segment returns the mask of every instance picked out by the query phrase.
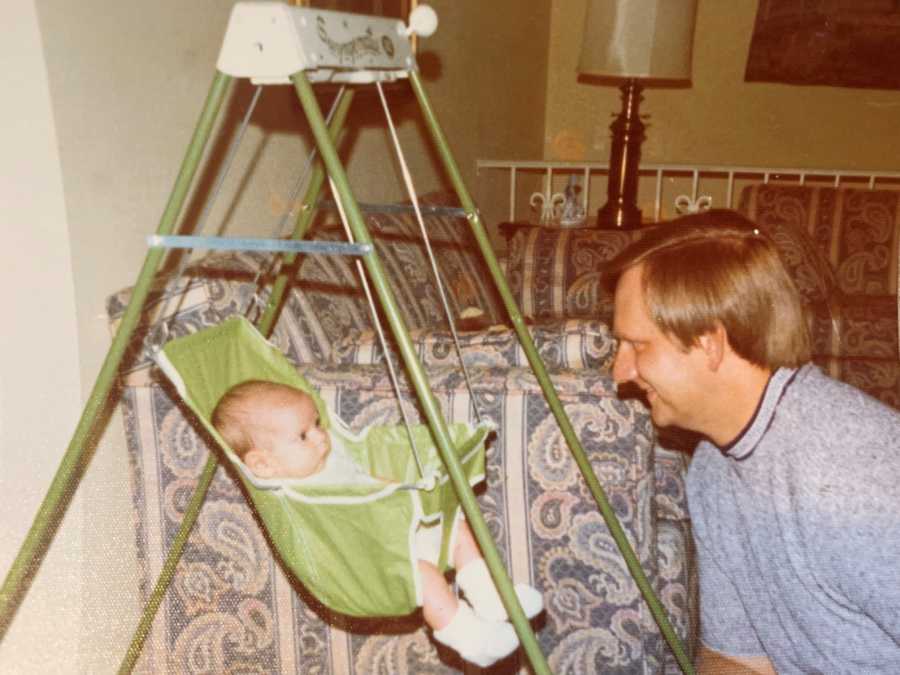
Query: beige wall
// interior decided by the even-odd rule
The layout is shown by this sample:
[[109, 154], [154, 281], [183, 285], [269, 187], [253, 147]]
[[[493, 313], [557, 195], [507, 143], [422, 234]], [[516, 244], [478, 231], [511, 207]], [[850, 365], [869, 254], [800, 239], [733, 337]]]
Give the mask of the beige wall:
[[[17, 27], [0, 41], [0, 83], [7, 103], [0, 110], [0, 230], [5, 238], [0, 249], [0, 301], [4, 315], [0, 341], [0, 547], [0, 574], [5, 574], [12, 564], [55, 472], [69, 432], [78, 414], [80, 390], [75, 302], [62, 181], [41, 40], [33, 1], [7, 3], [0, 12], [3, 25]], [[59, 672], [77, 650], [81, 600], [81, 573], [66, 564], [81, 557], [83, 529], [78, 506], [73, 507], [46, 561], [58, 571], [39, 575], [0, 649], [0, 672]], [[55, 630], [53, 624], [73, 627], [70, 631]]]
[[[694, 47], [692, 88], [686, 89], [646, 89], [641, 111], [650, 115], [641, 157], [648, 162], [797, 166], [897, 170], [900, 145], [897, 121], [900, 110], [900, 92], [743, 82], [743, 77], [757, 3], [751, 0], [699, 0]], [[587, 0], [553, 0], [550, 39], [544, 155], [547, 159], [587, 159], [601, 161], [609, 159], [609, 115], [620, 110], [619, 93], [615, 88], [577, 82], [575, 71], [581, 39], [579, 25]]]
[[[210, 83], [231, 3], [223, 0], [118, 0], [36, 0], [5, 4], [0, 11], [2, 24], [31, 29], [29, 52], [13, 41], [2, 54], [13, 64], [4, 71], [18, 77], [25, 57], [44, 93], [8, 106], [3, 147], [12, 148], [0, 179], [0, 193], [20, 196], [18, 211], [4, 210], [4, 229], [23, 226], [27, 214], [41, 214], [52, 227], [37, 238], [56, 247], [48, 255], [32, 244], [4, 253], [4, 264], [15, 262], [23, 304], [46, 320], [21, 331], [28, 359], [52, 371], [44, 383], [17, 374], [33, 388], [15, 402], [26, 413], [22, 422], [37, 439], [15, 455], [40, 454], [42, 471], [19, 471], [2, 504], [2, 518], [15, 522], [16, 540], [3, 550], [3, 574], [72, 432], [79, 405], [93, 385], [109, 344], [104, 305], [107, 295], [133, 283], [145, 254], [145, 236], [156, 227]], [[120, 417], [115, 416], [104, 431], [76, 499], [34, 586], [0, 650], [0, 668], [5, 672], [111, 672], [121, 658], [137, 617], [137, 571], [131, 523], [128, 464]], [[544, 2], [524, 13], [518, 0], [435, 0], [441, 24], [435, 36], [421, 43], [421, 63], [427, 90], [465, 179], [477, 201], [502, 189], [475, 178], [474, 159], [482, 154], [529, 157], [542, 153], [550, 5]], [[223, 226], [229, 234], [271, 232], [296, 180], [310, 143], [290, 87], [268, 87], [210, 219], [210, 234]], [[376, 99], [358, 96], [351, 114], [352, 133], [343, 149], [351, 181], [360, 200], [389, 202], [402, 194]], [[409, 93], [390, 96], [403, 145], [420, 193], [448, 186], [423, 137], [423, 126]], [[242, 83], [234, 90], [222, 120], [223, 135], [214, 148], [219, 159], [249, 101], [252, 87]], [[18, 161], [33, 140], [42, 141], [47, 156], [23, 189]], [[52, 394], [68, 406], [47, 406], [34, 394]], [[49, 264], [52, 272], [35, 287], [34, 271]], [[12, 369], [3, 362], [4, 406]], [[41, 638], [52, 624], [57, 642]], [[4, 471], [12, 466], [4, 443]], [[190, 210], [196, 215], [203, 200], [195, 199]], [[36, 136], [15, 135], [31, 127]], [[52, 370], [58, 359], [68, 368]], [[42, 423], [24, 421], [40, 414]]]

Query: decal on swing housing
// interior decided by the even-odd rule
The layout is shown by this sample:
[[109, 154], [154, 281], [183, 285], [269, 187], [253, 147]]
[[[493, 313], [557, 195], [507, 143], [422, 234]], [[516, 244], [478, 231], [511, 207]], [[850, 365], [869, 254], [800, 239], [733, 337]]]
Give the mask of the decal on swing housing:
[[248, 78], [256, 84], [289, 84], [291, 75], [302, 70], [311, 82], [366, 83], [406, 78], [408, 71], [417, 67], [409, 37], [412, 31], [399, 19], [354, 14], [334, 11], [292, 6], [277, 2], [237, 2], [233, 8], [217, 63], [218, 70], [230, 76]]

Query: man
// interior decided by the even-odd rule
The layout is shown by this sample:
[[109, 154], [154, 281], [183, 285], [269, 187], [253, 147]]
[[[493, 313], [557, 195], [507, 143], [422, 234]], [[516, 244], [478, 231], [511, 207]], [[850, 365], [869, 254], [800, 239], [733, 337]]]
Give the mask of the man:
[[900, 414], [850, 386], [827, 377], [810, 362], [810, 338], [801, 300], [771, 241], [745, 219], [732, 211], [714, 210], [654, 227], [610, 265], [619, 276], [616, 289], [614, 332], [620, 342], [613, 370], [617, 383], [634, 383], [645, 393], [655, 424], [692, 430], [703, 437], [692, 458], [687, 478], [688, 500], [699, 564], [702, 637], [697, 662], [700, 673], [900, 673]]

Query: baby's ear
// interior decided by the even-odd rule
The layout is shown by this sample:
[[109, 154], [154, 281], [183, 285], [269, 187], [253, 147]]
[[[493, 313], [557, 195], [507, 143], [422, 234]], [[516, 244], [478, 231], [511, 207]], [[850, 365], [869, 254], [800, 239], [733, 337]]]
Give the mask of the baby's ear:
[[243, 462], [254, 475], [260, 478], [270, 478], [274, 473], [274, 468], [267, 452], [257, 449], [251, 449], [244, 455]]

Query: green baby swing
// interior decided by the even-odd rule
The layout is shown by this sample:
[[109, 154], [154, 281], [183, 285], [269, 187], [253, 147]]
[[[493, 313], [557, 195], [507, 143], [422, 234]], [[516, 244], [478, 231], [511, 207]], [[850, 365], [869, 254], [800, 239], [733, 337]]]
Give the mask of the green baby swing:
[[[418, 527], [443, 527], [439, 569], [447, 569], [448, 549], [453, 540], [460, 506], [426, 425], [372, 425], [356, 435], [338, 417], [330, 415], [320, 396], [298, 372], [288, 359], [243, 317], [232, 317], [217, 326], [168, 342], [156, 356], [157, 363], [233, 465], [284, 564], [325, 607], [347, 615], [368, 617], [406, 615], [421, 605], [421, 586], [417, 569], [414, 540]], [[251, 474], [208, 421], [219, 398], [233, 385], [253, 378], [294, 386], [312, 395], [325, 427], [341, 440], [351, 456], [367, 473], [391, 479], [368, 484], [304, 485], [297, 481], [259, 478]], [[450, 432], [457, 456], [471, 485], [484, 480], [485, 460], [484, 443], [493, 425], [450, 424]]]
[[[373, 425], [354, 435], [338, 417], [331, 415], [321, 398], [280, 351], [246, 319], [236, 315], [221, 324], [166, 343], [156, 353], [155, 360], [235, 468], [282, 561], [321, 603], [335, 612], [364, 617], [407, 615], [423, 604], [414, 537], [420, 527], [442, 527], [438, 569], [446, 571], [460, 513], [459, 500], [427, 425], [411, 425], [400, 405], [405, 425]], [[261, 379], [294, 386], [312, 395], [326, 428], [338, 436], [354, 460], [368, 474], [387, 478], [391, 481], [370, 485], [303, 485], [293, 481], [264, 480], [253, 475], [211, 425], [209, 418], [220, 397], [232, 386], [251, 379]], [[494, 424], [483, 420], [476, 406], [479, 424], [458, 423], [447, 426], [452, 446], [467, 481], [473, 486], [485, 479], [485, 441]], [[469, 379], [446, 296], [413, 184], [380, 83], [378, 90], [406, 184], [467, 384]], [[365, 274], [357, 259], [357, 271], [370, 308], [372, 321], [387, 355], [384, 333]], [[335, 200], [351, 248], [355, 241], [341, 199]], [[391, 358], [385, 359], [399, 400], [400, 390]], [[176, 245], [203, 244], [202, 238], [185, 237]], [[297, 185], [304, 183], [313, 152]], [[329, 175], [333, 195], [340, 192]], [[244, 124], [255, 105], [255, 97]], [[333, 105], [329, 118], [337, 111]]]
[[[459, 500], [427, 425], [411, 425], [401, 405], [404, 425], [371, 425], [357, 435], [329, 411], [321, 398], [284, 355], [243, 316], [233, 316], [216, 326], [170, 341], [156, 350], [154, 360], [233, 465], [281, 560], [314, 597], [331, 610], [355, 617], [405, 616], [423, 604], [414, 536], [420, 527], [441, 527], [438, 569], [447, 571], [460, 510]], [[264, 479], [254, 476], [217, 432], [209, 419], [218, 400], [232, 386], [251, 379], [271, 381], [299, 388], [312, 396], [325, 427], [338, 439], [365, 473], [389, 479], [368, 484], [308, 485], [289, 480]], [[466, 480], [472, 487], [485, 479], [485, 441], [494, 424], [483, 420], [476, 406], [477, 425], [462, 423], [448, 425], [450, 440]], [[414, 186], [380, 85], [379, 92], [405, 180], [467, 384], [470, 380], [461, 353], [446, 294], [428, 238]], [[387, 355], [384, 333], [365, 273], [357, 260], [359, 279], [369, 304], [372, 321]], [[352, 251], [354, 238], [340, 198], [335, 201]], [[169, 240], [177, 245], [204, 244], [204, 238], [180, 237]], [[399, 401], [400, 391], [391, 358], [385, 359]], [[326, 242], [309, 243], [323, 253], [337, 253]], [[304, 184], [312, 159], [312, 152], [297, 186]], [[257, 99], [253, 99], [237, 141], [237, 145]], [[241, 249], [250, 240], [225, 242]], [[333, 194], [339, 192], [329, 177]], [[271, 250], [271, 241], [260, 248]], [[185, 258], [177, 274], [184, 272]], [[338, 111], [333, 105], [329, 119]]]

